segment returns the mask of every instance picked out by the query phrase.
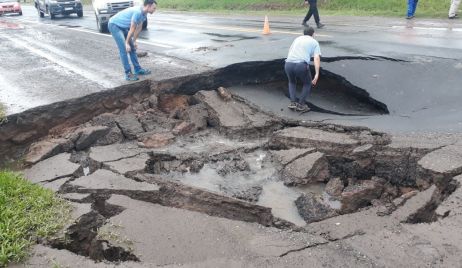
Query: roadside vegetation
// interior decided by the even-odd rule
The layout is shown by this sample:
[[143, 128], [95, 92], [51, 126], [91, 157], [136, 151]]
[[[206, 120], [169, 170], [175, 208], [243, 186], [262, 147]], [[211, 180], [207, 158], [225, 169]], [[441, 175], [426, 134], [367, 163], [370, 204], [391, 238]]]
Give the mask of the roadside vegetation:
[[[303, 5], [303, 0], [287, 0], [283, 1], [269, 0], [216, 0], [212, 1], [208, 0], [161, 0], [159, 3], [159, 9], [193, 10], [235, 12], [246, 12], [263, 11], [269, 14], [284, 14], [284, 13], [305, 15], [307, 7]], [[320, 9], [321, 15], [345, 15], [378, 16], [394, 16], [403, 17], [407, 9], [407, 1], [403, 0], [318, 0], [318, 5]], [[450, 0], [426, 0], [424, 1], [419, 1], [416, 16], [435, 17], [447, 17], [447, 13], [450, 5]]]
[[20, 262], [26, 258], [29, 247], [39, 239], [50, 237], [54, 233], [61, 229], [69, 219], [71, 207], [67, 202], [55, 196], [53, 192], [38, 185], [33, 184], [22, 178], [19, 174], [8, 171], [0, 171], [0, 267], [4, 267], [11, 262]]
[[4, 121], [5, 123], [6, 117], [6, 110], [2, 103], [0, 103], [0, 126]]

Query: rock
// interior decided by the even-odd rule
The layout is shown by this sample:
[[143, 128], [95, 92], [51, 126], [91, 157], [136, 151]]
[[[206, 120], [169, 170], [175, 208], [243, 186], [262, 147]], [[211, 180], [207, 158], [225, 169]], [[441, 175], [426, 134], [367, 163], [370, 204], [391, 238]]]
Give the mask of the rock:
[[444, 200], [438, 207], [435, 212], [437, 216], [442, 217], [452, 217], [456, 215], [461, 215], [462, 213], [462, 186], [461, 188], [462, 180], [462, 175], [460, 175], [454, 178], [454, 179], [458, 185], [458, 186], [455, 191]]
[[303, 127], [299, 126], [299, 127], [286, 128], [275, 132], [270, 139], [270, 144], [271, 148], [293, 148], [291, 147], [300, 148], [316, 148], [322, 151], [328, 151], [333, 153], [342, 154], [347, 151], [351, 151], [356, 148], [359, 143], [348, 135], [343, 133], [330, 132], [312, 128]]
[[23, 171], [25, 178], [35, 183], [40, 182], [53, 180], [58, 178], [71, 177], [77, 175], [81, 173], [81, 169], [80, 165], [73, 163], [69, 161], [70, 155], [69, 153], [63, 153], [42, 161], [36, 164], [30, 168]]
[[393, 205], [397, 207], [401, 206], [409, 199], [417, 194], [419, 192], [416, 190], [412, 190], [414, 191], [410, 191], [404, 194], [399, 197], [394, 199], [392, 203], [393, 203]]
[[34, 164], [45, 159], [58, 154], [69, 151], [73, 148], [74, 144], [70, 141], [66, 139], [52, 139], [40, 141], [35, 143], [30, 146], [29, 151], [25, 158], [25, 162], [28, 164]]
[[181, 110], [186, 109], [189, 105], [189, 101], [190, 97], [185, 95], [184, 95], [163, 94], [165, 95], [160, 95], [158, 98], [158, 108], [165, 113], [170, 114], [177, 110]]
[[150, 108], [157, 108], [158, 104], [158, 99], [157, 95], [154, 94], [152, 95], [148, 98], [148, 103], [149, 101]]
[[116, 121], [117, 115], [116, 115], [112, 113], [103, 113], [93, 118], [90, 122], [91, 125], [95, 126], [99, 126], [116, 127], [117, 125]]
[[323, 220], [328, 218], [333, 217], [339, 214], [327, 204], [323, 200], [321, 196], [302, 194], [295, 202], [296, 206], [300, 215], [305, 221], [307, 223], [315, 222]]
[[292, 148], [293, 149], [274, 151], [270, 151], [273, 156], [275, 159], [277, 161], [284, 166], [296, 159], [309, 153], [315, 151], [315, 148], [308, 148], [304, 149]]
[[84, 150], [91, 146], [92, 145], [100, 138], [104, 136], [110, 131], [109, 127], [103, 126], [91, 126], [93, 127], [88, 127], [80, 130], [79, 133], [80, 133], [79, 137], [75, 143], [76, 150]]
[[108, 145], [121, 142], [124, 140], [124, 136], [120, 129], [116, 126], [110, 128], [108, 132], [105, 136], [101, 137], [96, 141], [95, 145], [99, 146]]
[[132, 140], [136, 139], [137, 135], [137, 134], [145, 132], [141, 124], [138, 120], [134, 114], [124, 114], [126, 115], [117, 116], [116, 121], [123, 134], [127, 139]]
[[248, 163], [245, 160], [241, 159], [237, 159], [239, 160], [234, 160], [225, 164], [222, 168], [218, 170], [218, 174], [222, 175], [220, 176], [225, 176], [229, 174], [238, 173], [236, 172], [250, 171], [250, 167]]
[[330, 179], [326, 185], [325, 192], [332, 196], [337, 197], [341, 196], [342, 192], [344, 188], [344, 184], [342, 180], [338, 177], [332, 179]]
[[179, 135], [183, 135], [191, 133], [194, 128], [195, 127], [193, 123], [187, 122], [183, 122], [178, 125], [172, 130], [172, 133], [177, 136]]
[[174, 142], [175, 138], [175, 136], [171, 133], [152, 133], [140, 139], [140, 146], [146, 148], [157, 148], [165, 146], [170, 144]]
[[219, 87], [217, 90], [218, 95], [225, 101], [227, 102], [231, 100], [232, 100], [232, 96], [231, 93], [230, 93], [223, 87]]
[[138, 51], [137, 53], [137, 57], [142, 58], [142, 57], [146, 57], [148, 54], [148, 52], [144, 51]]
[[141, 148], [134, 142], [127, 142], [125, 143], [108, 145], [106, 146], [95, 146], [90, 149], [89, 158], [97, 162], [104, 163], [102, 162], [116, 161], [125, 158], [133, 157], [139, 154], [147, 151], [147, 149]]
[[194, 126], [194, 130], [198, 131], [207, 128], [207, 122], [209, 115], [207, 109], [203, 103], [193, 105], [185, 109], [178, 112], [178, 118], [185, 121], [190, 122], [195, 125]]
[[282, 172], [282, 178], [287, 186], [288, 185], [305, 184], [316, 181], [321, 182], [325, 181], [329, 176], [329, 170], [327, 161], [324, 156], [324, 154], [319, 152], [315, 152], [307, 155], [292, 162], [285, 167]]
[[225, 188], [220, 188], [225, 192], [230, 192], [232, 196], [232, 197], [250, 202], [257, 202], [261, 193], [262, 193], [262, 186], [256, 185], [253, 186], [248, 188], [240, 191], [235, 191], [229, 190]]
[[370, 205], [372, 200], [379, 198], [381, 196], [383, 188], [380, 184], [374, 181], [370, 180], [359, 180], [356, 184], [347, 186], [344, 190], [341, 195], [341, 204], [342, 202], [341, 211], [343, 213], [349, 213], [354, 212], [360, 208]]

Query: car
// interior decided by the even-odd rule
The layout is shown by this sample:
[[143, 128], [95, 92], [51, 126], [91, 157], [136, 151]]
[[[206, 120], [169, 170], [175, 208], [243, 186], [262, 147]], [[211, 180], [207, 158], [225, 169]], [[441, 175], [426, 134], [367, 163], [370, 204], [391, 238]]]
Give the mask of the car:
[[[95, 14], [97, 27], [99, 32], [103, 33], [108, 32], [108, 24], [110, 17], [111, 17], [120, 11], [130, 7], [143, 5], [143, 0], [92, 0], [92, 4]], [[147, 20], [143, 24], [143, 29], [147, 29]]]
[[22, 15], [22, 9], [20, 4], [19, 1], [7, 0], [0, 0], [0, 15], [14, 13], [21, 15]]
[[35, 6], [37, 10], [40, 17], [43, 18], [45, 14], [50, 15], [50, 19], [55, 19], [57, 15], [64, 15], [77, 14], [78, 17], [83, 17], [83, 8], [82, 4], [80, 0], [35, 0]]

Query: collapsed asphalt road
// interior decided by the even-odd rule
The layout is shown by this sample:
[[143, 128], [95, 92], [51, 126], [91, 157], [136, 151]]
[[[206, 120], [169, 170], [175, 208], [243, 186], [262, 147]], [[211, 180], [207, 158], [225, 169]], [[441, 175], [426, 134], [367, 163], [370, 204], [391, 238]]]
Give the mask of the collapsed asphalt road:
[[[299, 121], [288, 121], [263, 111], [245, 100], [225, 92], [221, 94], [214, 90], [198, 90], [207, 85], [206, 76], [195, 76], [179, 84], [153, 84], [149, 91], [158, 93], [141, 95], [139, 89], [133, 88], [139, 100], [127, 95], [113, 112], [100, 113], [80, 125], [63, 124], [54, 126], [52, 133], [31, 145], [24, 159], [30, 166], [23, 171], [27, 179], [60, 193], [76, 207], [74, 219], [61, 234], [34, 247], [33, 254], [24, 266], [47, 267], [52, 263], [65, 266], [106, 267], [116, 263], [124, 267], [182, 266], [193, 267], [305, 267], [308, 262], [314, 266], [375, 267], [405, 266], [420, 267], [428, 265], [446, 267], [460, 263], [460, 175], [462, 171], [462, 148], [458, 135], [436, 139], [378, 133], [365, 128], [324, 124], [312, 125]], [[183, 95], [179, 92], [187, 92], [195, 95]], [[83, 118], [81, 113], [73, 117]]]

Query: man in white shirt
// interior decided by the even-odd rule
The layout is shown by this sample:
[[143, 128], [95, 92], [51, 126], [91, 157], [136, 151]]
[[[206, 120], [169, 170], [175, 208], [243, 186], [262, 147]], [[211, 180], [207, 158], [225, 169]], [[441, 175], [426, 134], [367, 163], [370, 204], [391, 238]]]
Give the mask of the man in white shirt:
[[[318, 42], [313, 38], [314, 30], [312, 27], [304, 27], [304, 35], [296, 38], [291, 45], [285, 65], [285, 69], [289, 82], [289, 93], [291, 102], [287, 108], [301, 112], [305, 112], [310, 110], [306, 104], [306, 99], [310, 92], [312, 86], [316, 85], [319, 77], [320, 61], [321, 50]], [[302, 92], [300, 97], [297, 102], [296, 95], [296, 81], [298, 78], [303, 84]], [[312, 57], [314, 58], [315, 74], [314, 78], [312, 78], [309, 65]]]

